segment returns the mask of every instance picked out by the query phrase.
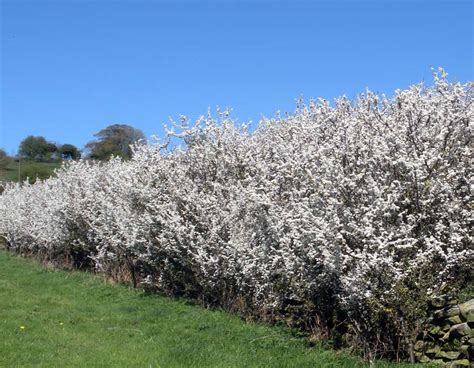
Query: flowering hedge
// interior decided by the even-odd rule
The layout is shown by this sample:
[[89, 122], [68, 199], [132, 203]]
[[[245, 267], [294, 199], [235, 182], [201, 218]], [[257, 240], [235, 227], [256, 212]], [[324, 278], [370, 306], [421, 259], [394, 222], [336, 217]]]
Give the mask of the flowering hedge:
[[124, 161], [116, 158], [104, 163], [81, 161], [69, 164], [57, 172], [57, 176], [34, 184], [7, 185], [0, 199], [1, 219], [0, 228], [11, 250], [55, 261], [68, 260], [78, 267], [89, 267], [115, 275], [126, 273], [130, 280], [175, 295], [187, 295], [212, 304], [273, 321], [283, 319], [315, 334], [336, 337], [343, 342], [363, 348], [366, 353], [382, 355], [408, 351], [420, 314], [411, 302], [445, 289], [460, 287], [467, 282], [474, 255], [470, 231], [472, 224], [472, 162], [473, 84], [449, 83], [441, 69], [434, 77], [434, 86], [416, 85], [387, 97], [367, 92], [353, 102], [342, 96], [332, 104], [324, 100], [301, 104], [293, 115], [262, 120], [256, 130], [250, 133], [245, 126], [236, 126], [225, 111], [216, 119], [207, 115], [191, 125], [183, 118], [178, 131], [170, 130], [167, 140], [182, 140], [184, 148], [168, 149], [166, 143], [135, 146], [132, 160]]

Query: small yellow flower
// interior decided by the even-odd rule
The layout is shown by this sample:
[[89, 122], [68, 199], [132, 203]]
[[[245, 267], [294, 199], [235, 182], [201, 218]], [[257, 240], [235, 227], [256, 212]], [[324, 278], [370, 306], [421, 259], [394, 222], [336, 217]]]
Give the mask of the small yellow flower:
[[60, 322], [59, 325], [62, 326], [65, 324], [62, 322]]
[[21, 331], [22, 330], [25, 330], [25, 326], [20, 326]]

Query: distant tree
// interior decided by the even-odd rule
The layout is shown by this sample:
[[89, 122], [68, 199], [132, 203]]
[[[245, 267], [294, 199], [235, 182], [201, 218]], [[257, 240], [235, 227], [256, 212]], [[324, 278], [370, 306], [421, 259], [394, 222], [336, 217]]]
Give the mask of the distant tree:
[[131, 145], [135, 142], [146, 139], [142, 131], [129, 125], [119, 124], [114, 124], [103, 129], [94, 135], [99, 139], [89, 142], [85, 147], [90, 151], [89, 158], [100, 160], [105, 160], [109, 159], [111, 155], [120, 156], [126, 159], [130, 158], [132, 156]]
[[55, 152], [57, 151], [57, 147], [54, 143], [47, 141], [44, 137], [40, 136], [29, 136], [20, 143], [19, 152], [20, 156], [26, 159], [40, 161], [50, 160]]
[[5, 169], [7, 165], [8, 165], [11, 160], [11, 159], [3, 149], [0, 149], [0, 169]]
[[58, 152], [61, 156], [62, 159], [69, 159], [76, 160], [81, 158], [81, 153], [77, 147], [71, 144], [64, 144], [59, 147], [58, 148]]

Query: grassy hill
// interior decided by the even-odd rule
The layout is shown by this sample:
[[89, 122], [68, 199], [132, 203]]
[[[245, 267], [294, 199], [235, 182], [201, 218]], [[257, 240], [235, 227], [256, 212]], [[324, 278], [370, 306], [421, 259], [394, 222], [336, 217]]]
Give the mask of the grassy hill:
[[[346, 354], [320, 348], [309, 348], [302, 338], [282, 328], [246, 323], [237, 317], [220, 311], [207, 310], [183, 300], [170, 299], [107, 283], [103, 279], [88, 273], [62, 271], [43, 267], [31, 260], [21, 258], [0, 250], [0, 366], [47, 367], [363, 367], [368, 365], [357, 358]], [[376, 362], [375, 367], [409, 367], [385, 362]]]
[[15, 160], [11, 160], [8, 164], [4, 169], [0, 169], [0, 181], [19, 181], [17, 180], [24, 181], [28, 177], [31, 183], [38, 178], [44, 179], [49, 177], [54, 174], [54, 170], [62, 165], [60, 162], [45, 162], [23, 161], [19, 162]]

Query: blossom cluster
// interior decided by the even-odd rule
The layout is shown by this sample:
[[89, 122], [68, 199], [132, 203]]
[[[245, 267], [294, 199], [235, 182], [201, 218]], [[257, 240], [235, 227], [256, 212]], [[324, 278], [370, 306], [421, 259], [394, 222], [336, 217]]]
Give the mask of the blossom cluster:
[[332, 103], [322, 99], [299, 104], [294, 114], [263, 119], [254, 131], [235, 124], [227, 111], [219, 112], [217, 118], [208, 115], [191, 124], [184, 118], [169, 131], [165, 142], [135, 146], [133, 158], [127, 161], [115, 158], [101, 164], [84, 160], [68, 164], [58, 171], [55, 177], [32, 184], [8, 184], [0, 198], [1, 219], [0, 229], [10, 249], [51, 259], [65, 257], [105, 271], [113, 265], [128, 267], [136, 280], [172, 294], [186, 294], [220, 305], [230, 305], [240, 298], [255, 311], [275, 311], [289, 300], [317, 303], [329, 287], [342, 307], [363, 303], [374, 295], [390, 295], [404, 278], [429, 274], [435, 279], [434, 290], [450, 282], [461, 265], [472, 264], [472, 172], [473, 84], [449, 83], [444, 72], [435, 73], [433, 86], [415, 85], [405, 90], [397, 90], [392, 97], [366, 92], [353, 101], [343, 96]]

